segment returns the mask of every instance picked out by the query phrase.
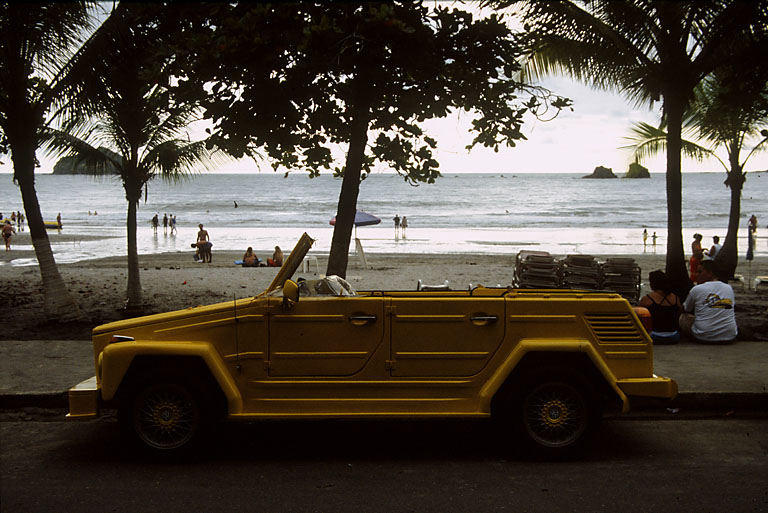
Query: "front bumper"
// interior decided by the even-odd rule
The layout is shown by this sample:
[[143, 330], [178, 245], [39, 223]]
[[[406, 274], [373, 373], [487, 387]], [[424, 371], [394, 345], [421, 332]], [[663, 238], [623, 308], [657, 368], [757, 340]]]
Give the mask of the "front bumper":
[[68, 393], [69, 407], [68, 419], [85, 419], [97, 417], [99, 415], [100, 389], [98, 386], [96, 375], [69, 389]]
[[654, 375], [652, 378], [636, 378], [618, 379], [617, 384], [620, 388], [627, 396], [650, 397], [668, 399], [672, 399], [676, 397], [678, 392], [678, 385], [673, 379]]

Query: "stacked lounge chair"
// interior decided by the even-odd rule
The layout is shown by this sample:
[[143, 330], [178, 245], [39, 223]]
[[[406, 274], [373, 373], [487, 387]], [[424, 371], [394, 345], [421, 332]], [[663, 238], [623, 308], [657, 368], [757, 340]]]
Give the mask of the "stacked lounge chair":
[[514, 286], [520, 288], [557, 288], [559, 284], [557, 263], [550, 253], [543, 251], [522, 250], [516, 255], [514, 274]]
[[586, 289], [599, 289], [601, 282], [601, 273], [599, 264], [592, 255], [569, 255], [559, 261], [559, 270], [560, 284], [563, 288]]
[[620, 294], [631, 302], [635, 303], [639, 300], [641, 283], [641, 270], [633, 258], [624, 257], [626, 258], [610, 258], [602, 264], [602, 289], [612, 291]]

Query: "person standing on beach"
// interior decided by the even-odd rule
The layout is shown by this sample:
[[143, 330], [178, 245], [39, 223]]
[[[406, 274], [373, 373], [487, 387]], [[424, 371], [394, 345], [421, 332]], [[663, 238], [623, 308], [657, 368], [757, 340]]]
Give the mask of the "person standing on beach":
[[697, 269], [699, 264], [702, 260], [704, 255], [701, 243], [703, 237], [700, 233], [695, 233], [693, 237], [694, 237], [694, 241], [692, 243], [692, 255], [689, 261], [690, 271], [690, 275], [691, 281], [696, 282], [697, 278]]
[[395, 231], [395, 238], [397, 239], [399, 236], [400, 221], [400, 217], [396, 214], [393, 219]]
[[752, 233], [756, 232], [758, 222], [756, 217], [753, 213], [749, 219], [748, 224], [748, 233]]
[[656, 252], [657, 239], [657, 235], [655, 231], [654, 231], [652, 235], [652, 245], [654, 253]]
[[164, 213], [163, 221], [164, 233], [165, 234], [167, 234], [168, 224], [168, 217], [167, 213]]
[[200, 252], [200, 256], [203, 262], [211, 263], [212, 259], [212, 255], [210, 239], [208, 232], [204, 228], [203, 224], [199, 224], [199, 230], [197, 236], [197, 245]]
[[405, 214], [402, 218], [401, 223], [401, 229], [402, 237], [406, 239], [406, 229], [408, 226], [407, 216], [406, 218]]
[[24, 231], [24, 227], [25, 217], [19, 210], [17, 214], [18, 223], [20, 231]]
[[5, 251], [11, 251], [11, 241], [12, 235], [16, 232], [13, 226], [9, 220], [6, 220], [2, 228], [2, 236], [4, 240], [5, 244]]
[[56, 219], [57, 223], [57, 229], [60, 233], [63, 226], [62, 223], [61, 213], [59, 212], [57, 215]]
[[151, 223], [153, 230], [153, 232], [156, 236], [159, 224], [159, 217], [157, 213], [153, 216]]
[[647, 229], [644, 229], [643, 232], [642, 237], [643, 239], [644, 251], [645, 252], [647, 245], [648, 234]]
[[176, 223], [176, 216], [174, 215], [172, 215], [170, 219], [171, 229], [171, 233], [172, 235], [176, 233], [177, 232]]

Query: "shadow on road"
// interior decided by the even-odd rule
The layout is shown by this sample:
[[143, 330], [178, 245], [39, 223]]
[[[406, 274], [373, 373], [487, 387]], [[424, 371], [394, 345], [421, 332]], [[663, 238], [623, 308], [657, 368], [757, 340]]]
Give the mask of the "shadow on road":
[[[191, 463], [209, 463], [223, 461], [308, 462], [321, 460], [331, 462], [379, 461], [386, 462], [396, 460], [423, 461], [536, 460], [514, 435], [503, 431], [498, 425], [486, 420], [433, 420], [427, 421], [395, 420], [304, 420], [219, 423], [212, 427], [207, 435], [182, 455], [155, 454], [139, 448], [123, 434], [114, 418], [103, 418], [74, 425], [75, 429], [70, 447], [72, 460], [113, 461], [117, 458], [127, 462], [145, 462], [150, 460]], [[579, 451], [563, 459], [577, 459], [581, 461], [607, 461], [622, 460], [666, 449], [649, 447], [647, 438], [639, 448], [628, 423], [608, 420], [603, 422]]]

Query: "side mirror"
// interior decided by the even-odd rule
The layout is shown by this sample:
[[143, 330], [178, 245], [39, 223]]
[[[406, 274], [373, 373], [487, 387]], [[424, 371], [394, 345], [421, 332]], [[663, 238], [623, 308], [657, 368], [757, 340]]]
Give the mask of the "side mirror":
[[283, 307], [286, 309], [290, 309], [293, 305], [299, 301], [299, 287], [295, 281], [288, 279], [284, 284], [282, 288], [283, 292]]

